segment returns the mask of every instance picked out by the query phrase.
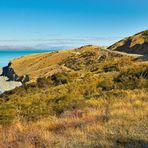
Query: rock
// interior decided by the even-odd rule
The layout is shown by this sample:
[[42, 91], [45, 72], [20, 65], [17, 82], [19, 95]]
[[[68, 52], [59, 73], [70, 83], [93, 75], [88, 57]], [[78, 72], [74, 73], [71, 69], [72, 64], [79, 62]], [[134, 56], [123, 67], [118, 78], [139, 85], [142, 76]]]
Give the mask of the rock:
[[29, 76], [27, 75], [23, 75], [25, 76], [17, 77], [16, 80], [17, 81], [23, 82], [21, 83], [24, 84], [29, 81]]
[[55, 74], [56, 75], [52, 75], [51, 78], [51, 80], [54, 81], [55, 85], [60, 85], [68, 83], [67, 82], [67, 81], [64, 77], [63, 78], [61, 74], [61, 77], [59, 74], [59, 76]]
[[23, 85], [24, 87], [26, 83], [27, 82], [29, 81], [29, 77], [30, 76], [26, 75], [19, 77], [11, 67], [11, 63], [9, 63], [8, 66], [4, 67], [1, 69], [0, 70], [0, 94], [4, 93], [3, 92], [11, 90], [15, 88]]
[[105, 72], [118, 71], [118, 69], [116, 65], [110, 65], [112, 66], [108, 66], [104, 68], [104, 70]]
[[9, 81], [18, 81], [23, 83], [23, 84], [29, 81], [29, 76], [27, 75], [22, 76], [18, 76], [13, 69], [12, 67], [11, 69], [11, 62], [7, 65], [9, 66], [7, 66], [3, 68], [2, 67], [2, 72], [1, 76], [7, 77]]
[[29, 81], [29, 76], [28, 75], [24, 75], [21, 81], [23, 84]]
[[106, 55], [102, 55], [104, 54], [100, 55], [99, 56], [97, 60], [100, 62], [106, 59]]

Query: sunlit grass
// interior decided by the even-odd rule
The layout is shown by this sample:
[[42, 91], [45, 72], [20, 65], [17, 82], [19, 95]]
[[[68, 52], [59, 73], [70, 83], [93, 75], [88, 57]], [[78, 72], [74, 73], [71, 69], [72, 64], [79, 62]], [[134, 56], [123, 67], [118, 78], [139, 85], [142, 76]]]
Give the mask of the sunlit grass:
[[61, 60], [58, 66], [67, 67], [68, 71], [64, 71], [55, 73], [51, 76], [38, 78], [36, 82], [29, 83], [25, 89], [22, 87], [5, 93], [1, 95], [0, 104], [0, 147], [21, 147], [25, 148], [46, 147], [79, 147], [108, 147], [148, 147], [148, 115], [148, 63], [146, 62], [139, 61], [130, 57], [113, 55], [108, 54], [102, 61], [97, 61], [99, 53], [95, 51], [99, 51], [96, 47], [90, 50], [88, 45], [86, 52], [82, 46], [80, 53], [64, 59], [61, 63]]

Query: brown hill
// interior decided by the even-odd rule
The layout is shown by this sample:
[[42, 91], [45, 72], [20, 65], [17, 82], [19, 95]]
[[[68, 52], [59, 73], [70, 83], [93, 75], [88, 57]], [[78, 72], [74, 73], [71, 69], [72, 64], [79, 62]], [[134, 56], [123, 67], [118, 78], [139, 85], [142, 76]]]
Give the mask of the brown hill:
[[39, 54], [27, 56], [13, 60], [11, 65], [18, 74], [21, 75], [28, 74], [31, 79], [39, 78], [37, 80], [0, 95], [0, 147], [22, 147], [22, 145], [27, 148], [34, 147], [53, 147], [57, 148], [64, 147], [68, 147], [73, 148], [77, 147], [82, 148], [87, 147], [91, 148], [98, 147], [105, 147], [109, 148], [118, 147], [136, 147], [140, 148], [144, 147], [148, 147], [148, 107], [148, 61], [143, 61], [136, 57], [130, 54], [124, 54], [120, 52], [102, 49], [96, 46], [85, 46], [73, 50]]
[[55, 52], [49, 53], [36, 54], [20, 57], [22, 58], [13, 59], [15, 60], [11, 61], [11, 68], [13, 68], [15, 72], [18, 76], [29, 75], [30, 79], [36, 79], [40, 77], [46, 77], [58, 72], [67, 71], [68, 69], [67, 67], [61, 66], [62, 61], [67, 58], [70, 57], [77, 55], [85, 51], [85, 52], [90, 51], [98, 51], [99, 47], [95, 46], [87, 45], [89, 46], [84, 46], [76, 49], [68, 50], [63, 50]]
[[108, 49], [118, 51], [130, 53], [139, 54], [148, 54], [148, 30], [145, 30], [145, 31], [138, 33], [130, 37], [124, 38], [126, 39], [121, 40], [118, 42], [109, 47], [108, 48]]
[[[21, 76], [28, 75], [31, 81], [32, 80], [37, 80], [35, 79], [51, 76], [54, 74], [63, 72], [83, 70], [85, 69], [93, 71], [101, 60], [105, 59], [112, 63], [113, 59], [117, 60], [121, 58], [122, 56], [126, 61], [126, 59], [129, 55], [130, 54], [121, 54], [123, 53], [107, 50], [98, 46], [88, 45], [87, 46], [83, 46], [79, 48], [68, 50], [63, 50], [50, 53], [49, 52], [40, 54], [36, 54], [25, 56], [13, 60], [12, 59], [10, 68], [12, 68], [16, 74], [17, 75], [21, 77]], [[131, 55], [133, 57], [130, 59], [135, 58], [139, 58]]]

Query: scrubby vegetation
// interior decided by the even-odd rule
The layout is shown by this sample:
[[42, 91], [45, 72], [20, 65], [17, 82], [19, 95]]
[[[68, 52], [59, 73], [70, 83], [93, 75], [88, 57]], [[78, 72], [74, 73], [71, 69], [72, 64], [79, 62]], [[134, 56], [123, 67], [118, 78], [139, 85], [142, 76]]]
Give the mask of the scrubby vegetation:
[[147, 60], [148, 58], [148, 30], [146, 30], [129, 37], [125, 38], [122, 40], [121, 40], [118, 42], [109, 47], [108, 48], [108, 49], [116, 51], [120, 51], [128, 53], [145, 55]]
[[59, 71], [46, 77], [39, 77], [36, 81], [28, 83], [26, 87], [16, 88], [16, 89], [5, 93], [0, 96], [0, 143], [0, 147], [27, 147], [48, 147], [93, 147], [139, 147], [143, 148], [148, 147], [148, 98], [148, 62], [139, 60], [135, 58], [121, 55], [101, 50], [95, 47], [89, 46], [70, 51], [73, 53], [58, 62], [58, 66], [66, 70]]
[[147, 43], [148, 43], [148, 30], [145, 30], [142, 35], [143, 35], [144, 38]]

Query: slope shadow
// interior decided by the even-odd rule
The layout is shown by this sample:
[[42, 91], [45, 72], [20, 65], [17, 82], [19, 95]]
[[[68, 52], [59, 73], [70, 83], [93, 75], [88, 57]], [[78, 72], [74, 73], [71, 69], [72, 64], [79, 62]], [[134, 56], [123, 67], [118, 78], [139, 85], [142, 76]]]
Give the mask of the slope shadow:
[[116, 141], [116, 146], [118, 147], [122, 147], [120, 146], [127, 148], [148, 148], [148, 141], [143, 140], [139, 139], [138, 140], [136, 139], [128, 139], [124, 141], [124, 140], [119, 139], [117, 140]]

